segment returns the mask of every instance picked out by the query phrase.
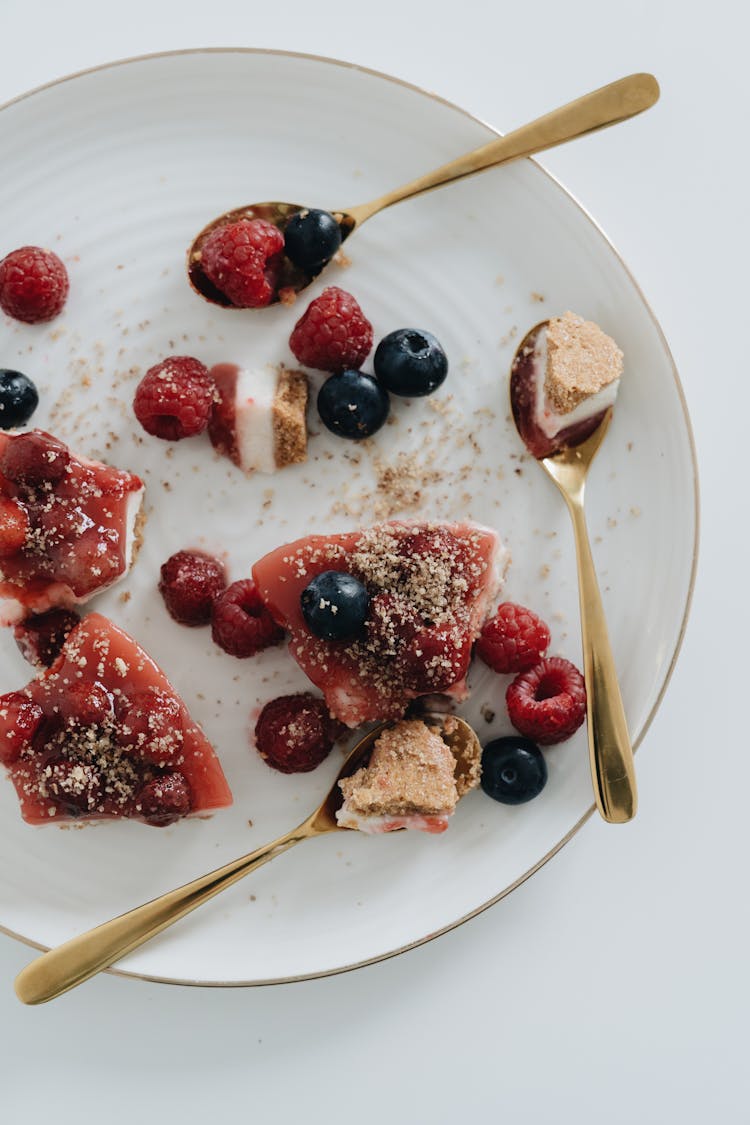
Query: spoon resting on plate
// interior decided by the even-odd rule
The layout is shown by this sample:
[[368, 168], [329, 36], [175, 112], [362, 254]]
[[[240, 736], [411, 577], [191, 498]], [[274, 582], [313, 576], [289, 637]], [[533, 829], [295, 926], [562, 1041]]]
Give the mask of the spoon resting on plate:
[[[194, 240], [188, 252], [187, 268], [189, 281], [194, 290], [210, 302], [227, 308], [267, 306], [282, 299], [291, 300], [318, 276], [344, 241], [365, 221], [387, 207], [480, 171], [538, 153], [594, 131], [619, 123], [648, 109], [659, 99], [659, 87], [655, 77], [645, 72], [625, 77], [581, 97], [422, 176], [371, 201], [343, 211], [309, 211], [303, 204], [275, 201], [248, 204], [220, 215], [205, 226]], [[297, 228], [293, 261], [279, 249], [262, 298], [253, 304], [241, 304], [230, 299], [204, 271], [202, 260], [206, 241], [219, 229], [243, 220], [262, 219], [284, 233], [292, 220], [297, 223], [301, 217], [306, 219], [307, 231]]]
[[[15, 987], [18, 998], [24, 1003], [34, 1005], [52, 1000], [96, 975], [256, 869], [303, 841], [337, 831], [351, 831], [336, 819], [344, 798], [338, 782], [349, 777], [369, 759], [377, 739], [390, 724], [381, 723], [358, 741], [348, 755], [322, 803], [300, 825], [273, 841], [244, 856], [68, 941], [34, 960], [16, 978]], [[477, 734], [465, 721], [452, 716], [428, 715], [427, 721], [438, 728], [455, 761], [457, 789], [463, 773], [468, 778], [482, 753]], [[473, 778], [466, 788], [477, 783]]]
[[[518, 347], [511, 367], [510, 394], [512, 411], [518, 432], [529, 450], [560, 491], [572, 519], [576, 550], [584, 669], [587, 697], [587, 728], [590, 762], [597, 807], [602, 817], [610, 823], [623, 823], [636, 816], [637, 796], [633, 754], [585, 521], [584, 497], [587, 474], [609, 428], [619, 375], [595, 394], [577, 415], [553, 415], [557, 425], [548, 425], [550, 409], [545, 420], [539, 404], [542, 392], [543, 366], [547, 361], [547, 335], [549, 320], [533, 327]], [[601, 347], [598, 357], [604, 367], [622, 358], [619, 348], [594, 325], [567, 314], [556, 323], [563, 324], [570, 318], [568, 333], [579, 322], [589, 334], [586, 344], [589, 352]]]

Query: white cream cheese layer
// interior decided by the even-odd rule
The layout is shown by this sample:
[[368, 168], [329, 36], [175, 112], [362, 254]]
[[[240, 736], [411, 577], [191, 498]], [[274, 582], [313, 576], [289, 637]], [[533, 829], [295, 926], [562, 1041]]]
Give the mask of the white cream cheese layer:
[[250, 370], [240, 368], [237, 375], [235, 398], [235, 439], [241, 468], [246, 472], [258, 471], [270, 474], [276, 470], [275, 446], [273, 420], [273, 405], [278, 383], [278, 372], [272, 368]]

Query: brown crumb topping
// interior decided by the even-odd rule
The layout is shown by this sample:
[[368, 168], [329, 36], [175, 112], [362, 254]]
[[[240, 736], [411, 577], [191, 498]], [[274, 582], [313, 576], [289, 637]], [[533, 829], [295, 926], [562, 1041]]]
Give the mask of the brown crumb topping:
[[623, 354], [615, 342], [594, 323], [571, 312], [565, 312], [562, 316], [553, 318], [549, 321], [546, 334], [547, 360], [545, 383], [545, 394], [555, 410], [561, 414], [569, 413], [580, 403], [620, 377], [623, 369]]
[[348, 811], [367, 816], [407, 815], [412, 814], [430, 815], [451, 814], [455, 809], [459, 796], [454, 775], [456, 762], [447, 744], [437, 731], [419, 720], [404, 720], [386, 729], [375, 742], [369, 764], [339, 783]]
[[273, 423], [275, 458], [277, 468], [282, 468], [292, 464], [304, 462], [307, 457], [307, 438], [306, 415], [308, 396], [308, 382], [306, 376], [300, 371], [283, 368], [279, 371], [278, 382], [273, 404]]

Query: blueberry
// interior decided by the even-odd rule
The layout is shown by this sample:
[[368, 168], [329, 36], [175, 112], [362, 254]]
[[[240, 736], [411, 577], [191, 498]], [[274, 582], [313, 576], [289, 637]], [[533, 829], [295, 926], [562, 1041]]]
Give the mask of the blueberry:
[[38, 393], [34, 384], [28, 377], [17, 371], [5, 369], [0, 369], [0, 429], [9, 429], [24, 425], [30, 419], [38, 404]]
[[538, 795], [546, 784], [548, 773], [545, 760], [538, 746], [530, 740], [519, 736], [507, 736], [490, 741], [483, 749], [481, 787], [490, 797], [504, 804], [517, 805], [529, 801]]
[[352, 370], [345, 370], [329, 377], [320, 389], [317, 400], [318, 411], [322, 421], [329, 430], [338, 436], [355, 440], [369, 437], [382, 427], [388, 417], [390, 406], [389, 394], [372, 375]]
[[308, 272], [317, 271], [331, 259], [341, 244], [341, 228], [332, 214], [324, 210], [312, 209], [302, 209], [291, 217], [285, 228], [285, 251], [287, 256], [295, 265]]
[[369, 596], [364, 585], [348, 573], [336, 571], [325, 571], [316, 576], [303, 591], [300, 597], [302, 613], [309, 628], [314, 635], [326, 640], [344, 640], [353, 638], [363, 629], [369, 606]]
[[374, 356], [374, 370], [379, 381], [393, 394], [410, 397], [419, 397], [431, 394], [444, 382], [448, 371], [448, 362], [445, 352], [435, 336], [426, 331], [411, 329], [399, 329], [388, 334], [379, 343]]

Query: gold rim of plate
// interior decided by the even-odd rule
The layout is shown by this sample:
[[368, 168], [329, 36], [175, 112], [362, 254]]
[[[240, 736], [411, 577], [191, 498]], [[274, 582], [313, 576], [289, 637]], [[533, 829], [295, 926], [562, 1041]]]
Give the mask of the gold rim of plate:
[[[496, 895], [453, 922], [421, 938], [376, 956], [328, 970], [271, 979], [236, 981], [210, 981], [157, 976], [114, 967], [104, 970], [111, 975], [162, 984], [196, 987], [225, 988], [244, 988], [291, 983], [334, 976], [388, 960], [434, 940], [466, 923], [505, 898], [539, 870], [569, 842], [597, 810], [594, 803], [563, 837], [533, 865]], [[697, 568], [700, 531], [700, 504], [697, 456], [693, 432], [684, 392], [673, 356], [655, 313], [624, 260], [601, 227], [583, 205], [557, 178], [531, 158], [525, 158], [532, 161], [555, 187], [569, 198], [593, 227], [617, 259], [640, 298], [655, 328], [668, 359], [682, 410], [692, 463], [695, 531], [689, 584], [685, 607], [675, 648], [661, 689], [633, 745], [634, 752], [640, 746], [663, 700], [681, 650], [692, 604]], [[135, 63], [179, 56], [222, 54], [257, 55], [310, 60], [367, 74], [420, 94], [457, 112], [497, 136], [503, 135], [497, 129], [455, 103], [419, 86], [376, 69], [317, 54], [263, 48], [214, 47], [181, 49], [136, 55], [82, 69], [40, 85], [1, 104], [0, 112], [39, 93], [84, 76]], [[24, 935], [11, 930], [0, 923], [0, 932], [34, 949], [45, 953], [49, 948]]]

